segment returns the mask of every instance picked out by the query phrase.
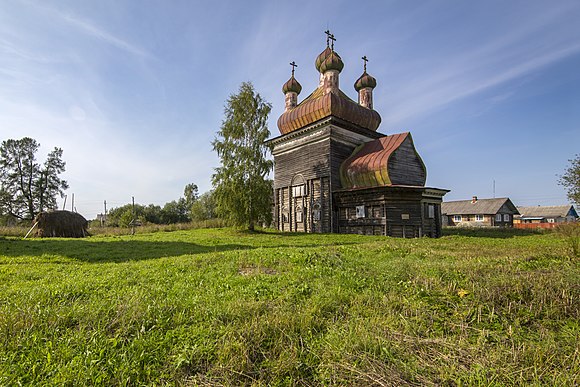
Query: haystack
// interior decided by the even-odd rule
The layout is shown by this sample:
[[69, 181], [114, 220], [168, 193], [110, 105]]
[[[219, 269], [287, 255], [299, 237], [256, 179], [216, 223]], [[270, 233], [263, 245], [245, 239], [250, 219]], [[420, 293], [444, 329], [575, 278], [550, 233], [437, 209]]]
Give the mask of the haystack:
[[80, 214], [64, 210], [57, 210], [59, 211], [43, 212], [37, 215], [34, 221], [36, 225], [35, 236], [42, 237], [72, 237], [76, 238], [88, 236], [89, 235], [87, 230], [88, 224], [87, 220]]

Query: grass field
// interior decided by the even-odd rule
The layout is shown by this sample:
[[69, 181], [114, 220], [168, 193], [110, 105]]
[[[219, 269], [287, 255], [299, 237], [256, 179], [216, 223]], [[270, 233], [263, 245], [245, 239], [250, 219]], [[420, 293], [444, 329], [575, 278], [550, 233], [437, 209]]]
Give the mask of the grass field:
[[554, 234], [532, 234], [521, 232], [461, 232], [438, 239], [407, 240], [353, 235], [315, 235], [243, 232], [230, 229], [203, 229], [120, 236], [97, 236], [81, 240], [0, 238], [0, 385], [447, 385], [548, 385], [569, 386], [580, 385], [580, 272], [578, 259], [570, 257], [565, 242]]

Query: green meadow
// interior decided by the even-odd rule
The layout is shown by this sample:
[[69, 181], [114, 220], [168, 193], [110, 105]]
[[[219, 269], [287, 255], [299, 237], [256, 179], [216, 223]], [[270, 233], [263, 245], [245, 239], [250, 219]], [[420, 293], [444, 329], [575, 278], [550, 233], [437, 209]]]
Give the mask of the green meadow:
[[379, 386], [422, 385], [543, 385], [574, 386], [580, 384], [580, 273], [578, 258], [572, 258], [564, 239], [552, 233], [540, 234], [504, 231], [458, 231], [438, 239], [396, 239], [372, 236], [283, 234], [271, 232], [250, 233], [224, 228], [91, 237], [84, 239], [42, 239], [0, 238], [0, 385], [119, 386], [157, 385], [375, 385]]

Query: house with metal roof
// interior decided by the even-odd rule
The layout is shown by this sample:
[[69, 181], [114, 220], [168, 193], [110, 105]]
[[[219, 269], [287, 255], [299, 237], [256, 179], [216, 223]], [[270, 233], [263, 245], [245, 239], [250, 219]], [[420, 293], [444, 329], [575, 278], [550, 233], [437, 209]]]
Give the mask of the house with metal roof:
[[520, 214], [514, 217], [514, 223], [528, 224], [533, 223], [555, 223], [572, 222], [578, 220], [579, 216], [573, 205], [560, 205], [558, 206], [518, 206], [517, 208]]
[[373, 107], [373, 90], [377, 84], [376, 79], [367, 73], [367, 57], [363, 57], [364, 71], [354, 84], [359, 101], [352, 100], [339, 88], [339, 78], [344, 66], [341, 56], [334, 50], [334, 36], [327, 30], [327, 46], [315, 60], [315, 67], [319, 74], [318, 87], [299, 103], [298, 98], [302, 87], [295, 77], [295, 62], [290, 63], [292, 69], [291, 78], [281, 87], [285, 97], [285, 110], [278, 119], [279, 136], [269, 140], [274, 158], [274, 222], [280, 231], [351, 233], [402, 237], [441, 236], [441, 201], [448, 190], [426, 186], [426, 167], [415, 148], [411, 134], [407, 132], [387, 135], [377, 132], [382, 118]]
[[514, 216], [519, 214], [518, 210], [509, 198], [480, 199], [474, 195], [471, 200], [466, 200], [443, 202], [441, 206], [442, 218], [443, 226], [486, 227], [513, 227]]

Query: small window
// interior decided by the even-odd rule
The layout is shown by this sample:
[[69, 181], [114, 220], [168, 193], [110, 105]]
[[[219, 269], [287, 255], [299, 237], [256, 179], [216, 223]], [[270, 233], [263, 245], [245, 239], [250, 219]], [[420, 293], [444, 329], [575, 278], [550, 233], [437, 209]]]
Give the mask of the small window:
[[509, 222], [510, 220], [510, 215], [508, 214], [504, 214], [503, 217], [504, 222]]
[[295, 197], [299, 197], [306, 196], [306, 185], [304, 184], [296, 186], [294, 186], [292, 188], [292, 196]]
[[484, 220], [484, 216], [482, 215], [475, 215], [475, 220], [478, 221], [482, 221]]
[[361, 206], [356, 206], [356, 218], [364, 218], [365, 216], [365, 206], [363, 205]]
[[461, 222], [462, 220], [462, 216], [460, 215], [454, 215], [453, 218], [454, 221], [457, 222]]
[[296, 222], [299, 223], [303, 222], [303, 214], [302, 209], [298, 209], [296, 213]]
[[502, 215], [500, 214], [496, 214], [495, 219], [496, 221], [501, 222], [502, 220]]
[[547, 219], [548, 223], [555, 223], [555, 219], [554, 218], [551, 218]]
[[296, 223], [302, 223], [303, 219], [302, 214], [302, 207], [297, 207], [296, 210]]
[[321, 207], [319, 203], [315, 203], [313, 207], [312, 214], [313, 221], [319, 221], [321, 217], [321, 212], [320, 207]]
[[433, 204], [429, 204], [428, 207], [428, 218], [433, 219], [435, 216], [435, 206]]

